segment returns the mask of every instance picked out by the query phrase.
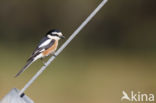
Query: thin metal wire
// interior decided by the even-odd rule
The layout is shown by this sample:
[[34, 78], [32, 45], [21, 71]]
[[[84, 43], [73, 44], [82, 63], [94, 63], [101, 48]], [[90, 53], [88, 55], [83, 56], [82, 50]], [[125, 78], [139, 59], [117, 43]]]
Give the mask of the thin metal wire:
[[59, 48], [55, 54], [56, 56], [52, 56], [45, 64], [46, 65], [42, 66], [40, 70], [34, 75], [30, 81], [28, 81], [28, 82], [24, 87], [24, 89], [23, 87], [19, 93], [20, 96], [23, 92], [24, 94], [24, 92], [37, 78], [49, 65], [56, 57], [57, 56], [63, 51], [63, 50], [71, 41], [81, 30], [85, 27], [88, 23], [96, 14], [102, 7], [106, 4], [107, 0], [103, 0], [98, 6], [87, 18], [73, 33], [68, 39], [69, 40], [65, 40], [67, 41]]

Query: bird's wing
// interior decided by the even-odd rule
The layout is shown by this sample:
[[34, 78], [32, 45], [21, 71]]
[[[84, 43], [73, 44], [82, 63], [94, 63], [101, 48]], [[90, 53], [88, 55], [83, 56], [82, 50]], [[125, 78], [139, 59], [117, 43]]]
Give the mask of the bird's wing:
[[42, 38], [37, 47], [32, 54], [33, 55], [39, 52], [42, 52], [42, 48], [44, 51], [44, 47], [48, 45], [49, 45], [52, 40], [47, 37], [43, 37], [45, 38]]
[[51, 42], [51, 39], [47, 38], [49, 37], [45, 37], [42, 39], [41, 40], [38, 45], [38, 48], [43, 47], [47, 45]]
[[[37, 47], [30, 58], [29, 57], [28, 61], [31, 59], [35, 59], [33, 58], [37, 56], [37, 55], [51, 47], [55, 42], [54, 38], [53, 40], [52, 40], [47, 44], [43, 46], [40, 47], [40, 46]], [[46, 42], [46, 41], [45, 40], [45, 42]], [[41, 45], [42, 45], [42, 44], [41, 43]]]
[[17, 73], [15, 77], [19, 76], [19, 75], [27, 69], [33, 62], [41, 57], [41, 52], [48, 49], [49, 48], [55, 43], [55, 40], [51, 40], [51, 42], [46, 45], [45, 45], [41, 47], [36, 48], [36, 49], [32, 55], [27, 61], [27, 64]]
[[51, 39], [51, 42], [43, 47], [41, 48], [44, 48], [46, 50], [52, 46], [55, 42], [54, 38], [52, 41]]

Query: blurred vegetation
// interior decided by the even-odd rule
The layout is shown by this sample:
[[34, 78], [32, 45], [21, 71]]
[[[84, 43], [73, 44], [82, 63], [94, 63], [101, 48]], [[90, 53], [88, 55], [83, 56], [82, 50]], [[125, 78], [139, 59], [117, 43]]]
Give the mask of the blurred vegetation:
[[[156, 12], [155, 0], [110, 0], [96, 16], [80, 33], [60, 55], [36, 81], [26, 92], [36, 103], [42, 103], [46, 102], [50, 103], [54, 102], [59, 103], [100, 103], [109, 102], [113, 103], [120, 102], [120, 97], [122, 96], [121, 91], [124, 90], [130, 91], [131, 90], [139, 91], [147, 93], [156, 93], [156, 84], [154, 80], [156, 77], [156, 63], [156, 40], [155, 42], [156, 34]], [[0, 61], [1, 70], [0, 75], [0, 98], [2, 98], [10, 89], [15, 87], [21, 89], [24, 85], [42, 65], [42, 61], [38, 61], [34, 64], [18, 78], [12, 78], [22, 66], [23, 67], [27, 59], [39, 41], [49, 29], [56, 28], [61, 30], [67, 39], [71, 34], [102, 0], [35, 0], [31, 1], [9, 0], [0, 0], [0, 52], [1, 56]], [[62, 40], [61, 45], [62, 43], [66, 40]]]
[[[0, 36], [1, 42], [14, 43], [12, 42], [18, 43], [22, 42], [29, 43], [38, 41], [49, 29], [54, 28], [58, 28], [68, 37], [88, 15], [97, 5], [101, 0], [94, 1], [96, 0], [66, 0], [62, 1], [58, 0], [46, 0], [22, 1], [15, 0], [17, 1], [10, 1], [6, 0], [4, 1], [0, 1], [0, 22], [1, 22], [0, 26], [0, 30], [1, 34]], [[155, 5], [156, 1], [154, 0], [147, 1], [145, 0], [133, 0], [129, 1], [121, 0], [117, 1], [115, 0], [111, 0], [100, 12], [92, 21], [81, 33], [79, 37], [84, 39], [79, 40], [75, 42], [79, 45], [81, 43], [86, 47], [93, 48], [91, 47], [95, 45], [94, 42], [99, 45], [98, 48], [112, 47], [121, 48], [130, 48], [134, 49], [138, 48], [155, 49], [156, 47], [155, 37], [156, 15], [155, 11], [156, 9]]]

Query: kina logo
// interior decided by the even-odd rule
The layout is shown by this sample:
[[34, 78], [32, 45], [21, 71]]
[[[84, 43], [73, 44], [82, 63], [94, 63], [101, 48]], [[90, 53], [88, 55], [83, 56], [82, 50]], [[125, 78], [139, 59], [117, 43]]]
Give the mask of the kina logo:
[[135, 102], [154, 102], [154, 94], [150, 93], [149, 94], [145, 93], [131, 91], [129, 94], [127, 92], [123, 91], [122, 92], [123, 97], [122, 95], [121, 100], [121, 101], [128, 100], [126, 101]]

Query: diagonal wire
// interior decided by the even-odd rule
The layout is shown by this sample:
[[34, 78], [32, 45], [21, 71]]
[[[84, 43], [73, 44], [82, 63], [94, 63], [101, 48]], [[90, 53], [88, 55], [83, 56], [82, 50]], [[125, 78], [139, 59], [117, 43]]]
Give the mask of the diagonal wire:
[[45, 64], [46, 65], [42, 66], [40, 70], [32, 77], [30, 81], [28, 81], [28, 82], [24, 87], [24, 89], [23, 87], [19, 93], [20, 97], [24, 92], [37, 78], [49, 65], [56, 57], [57, 56], [63, 51], [63, 50], [71, 41], [81, 30], [85, 27], [88, 23], [96, 14], [102, 7], [106, 4], [107, 0], [103, 0], [98, 6], [87, 18], [73, 33], [68, 39], [69, 40], [65, 40], [67, 41], [59, 48], [55, 54], [56, 56], [52, 56]]

